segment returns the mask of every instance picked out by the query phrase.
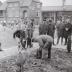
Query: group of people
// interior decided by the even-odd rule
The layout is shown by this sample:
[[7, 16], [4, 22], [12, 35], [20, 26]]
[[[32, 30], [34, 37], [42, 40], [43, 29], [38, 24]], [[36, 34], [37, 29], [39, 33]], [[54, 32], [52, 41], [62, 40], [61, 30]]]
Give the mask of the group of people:
[[[20, 42], [24, 50], [26, 47], [26, 43], [28, 48], [29, 46], [31, 48], [32, 47], [32, 43], [33, 31], [34, 30], [33, 25], [33, 21], [31, 21], [31, 23], [27, 25], [27, 26], [22, 28], [22, 27], [16, 30], [13, 34], [13, 38], [14, 38], [18, 37], [20, 40], [19, 44]], [[22, 26], [23, 26], [23, 25], [22, 24]]]
[[[66, 23], [62, 23], [62, 22], [57, 22], [57, 24], [55, 24], [52, 22], [52, 20], [49, 20], [49, 21], [45, 21], [42, 24], [40, 24], [40, 26], [39, 26], [39, 36], [37, 38], [34, 38], [35, 41], [37, 41], [39, 43], [39, 46], [40, 46], [39, 50], [37, 51], [37, 57], [40, 58], [42, 57], [42, 49], [47, 49], [48, 50], [48, 58], [51, 58], [51, 48], [53, 43], [54, 44], [54, 34], [55, 34], [55, 30], [57, 30], [57, 36], [58, 38], [57, 38], [57, 45], [59, 42], [60, 37], [62, 38], [62, 41], [63, 41], [63, 38], [65, 38], [65, 46], [68, 43], [67, 41], [68, 41], [68, 38], [70, 38], [70, 41], [71, 41], [71, 32], [72, 32], [72, 25], [68, 19], [66, 20]], [[72, 48], [68, 46], [67, 48], [69, 53], [70, 52], [70, 49], [69, 48]], [[71, 46], [71, 42], [70, 42], [70, 44], [69, 44]]]
[[27, 40], [27, 48], [29, 44], [30, 47], [32, 47], [32, 42], [38, 42], [39, 43], [39, 47], [40, 47], [37, 51], [36, 57], [38, 58], [42, 58], [42, 49], [46, 49], [48, 52], [48, 57], [50, 60], [51, 56], [51, 48], [53, 43], [54, 45], [54, 38], [55, 30], [57, 30], [57, 45], [59, 42], [60, 36], [62, 39], [62, 41], [64, 37], [65, 39], [65, 44], [67, 44], [68, 37], [71, 36], [72, 26], [72, 24], [68, 21], [70, 20], [66, 20], [66, 24], [64, 21], [63, 23], [59, 21], [58, 20], [56, 24], [51, 21], [53, 20], [45, 21], [47, 20], [43, 21], [43, 23], [39, 25], [39, 36], [35, 37], [33, 37], [33, 21], [28, 25], [30, 25], [27, 29], [26, 31], [21, 30], [17, 30], [13, 35], [14, 39], [16, 37], [20, 38], [20, 41], [23, 47], [24, 48], [25, 48], [26, 42]]
[[66, 20], [66, 21], [62, 23], [59, 21], [58, 21], [56, 26], [57, 30], [57, 34], [58, 38], [57, 43], [58, 45], [60, 37], [62, 38], [61, 40], [61, 44], [63, 42], [63, 38], [65, 38], [65, 46], [67, 44], [67, 40], [70, 35], [71, 37], [72, 28], [72, 24], [71, 24], [69, 19]]
[[[46, 21], [44, 21], [41, 25], [40, 23], [39, 29], [39, 33], [42, 34], [46, 34], [52, 36], [54, 40], [55, 31], [57, 32], [56, 36], [57, 34], [57, 45], [59, 42], [60, 36], [62, 38], [61, 42], [62, 40], [61, 44], [63, 42], [63, 38], [65, 38], [65, 46], [67, 43], [67, 39], [69, 35], [71, 35], [72, 28], [72, 24], [71, 24], [69, 19], [68, 18], [65, 22], [57, 21], [57, 23], [53, 23], [52, 20]], [[54, 42], [53, 43], [54, 45]]]

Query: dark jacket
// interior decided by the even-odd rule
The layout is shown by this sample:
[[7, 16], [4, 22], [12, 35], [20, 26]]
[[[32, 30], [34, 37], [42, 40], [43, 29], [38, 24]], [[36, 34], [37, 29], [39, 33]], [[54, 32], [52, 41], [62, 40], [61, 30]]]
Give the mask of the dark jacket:
[[39, 33], [40, 35], [48, 33], [47, 32], [47, 23], [46, 22], [44, 23], [39, 25]]
[[63, 33], [64, 37], [69, 37], [67, 36], [71, 35], [72, 29], [72, 27], [71, 23], [67, 23], [66, 25], [65, 23], [65, 26], [63, 30]]
[[47, 35], [49, 35], [53, 37], [54, 35], [55, 29], [55, 25], [51, 23], [52, 24], [48, 24], [47, 27]]

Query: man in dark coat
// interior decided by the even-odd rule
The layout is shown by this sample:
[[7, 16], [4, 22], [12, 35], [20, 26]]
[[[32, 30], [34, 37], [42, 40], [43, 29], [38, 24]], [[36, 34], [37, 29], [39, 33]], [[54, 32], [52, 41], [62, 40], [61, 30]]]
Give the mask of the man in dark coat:
[[[55, 25], [52, 23], [52, 20], [48, 20], [50, 21], [47, 23], [47, 35], [49, 35], [53, 37], [53, 41], [54, 39]], [[54, 40], [53, 43], [54, 45]]]
[[72, 25], [69, 20], [65, 21], [67, 22], [64, 27], [63, 32], [63, 36], [64, 36], [66, 41], [65, 42], [65, 46], [67, 43], [68, 36], [71, 36], [72, 29]]
[[39, 25], [39, 35], [46, 34], [47, 32], [47, 25], [46, 21], [43, 21], [43, 23]]
[[61, 38], [61, 44], [63, 41], [63, 31], [65, 24], [63, 23], [60, 22], [62, 21], [57, 21], [56, 27], [57, 29], [57, 37], [58, 35], [57, 41], [57, 45], [59, 42], [60, 36]]

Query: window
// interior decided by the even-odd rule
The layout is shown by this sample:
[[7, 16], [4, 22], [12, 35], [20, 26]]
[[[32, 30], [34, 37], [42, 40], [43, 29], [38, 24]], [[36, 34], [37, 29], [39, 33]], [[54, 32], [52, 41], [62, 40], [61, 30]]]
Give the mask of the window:
[[3, 11], [1, 9], [0, 14], [0, 16], [3, 16]]
[[8, 17], [19, 17], [19, 8], [17, 6], [16, 8], [14, 7], [10, 8], [7, 9], [8, 13]]
[[14, 6], [16, 7], [20, 4], [17, 3], [15, 3]]
[[9, 4], [8, 2], [8, 7], [18, 7], [19, 5], [19, 3], [17, 2], [10, 2]]
[[23, 18], [26, 18], [27, 16], [27, 11], [25, 11], [27, 10], [23, 11]]
[[8, 5], [7, 9], [8, 13], [8, 17], [19, 17], [19, 2], [9, 2]]
[[38, 17], [40, 15], [40, 11], [38, 11], [37, 14]]
[[39, 2], [38, 4], [37, 2], [37, 8], [40, 8], [41, 7]]
[[12, 7], [13, 6], [11, 2], [10, 4], [9, 2], [8, 7]]

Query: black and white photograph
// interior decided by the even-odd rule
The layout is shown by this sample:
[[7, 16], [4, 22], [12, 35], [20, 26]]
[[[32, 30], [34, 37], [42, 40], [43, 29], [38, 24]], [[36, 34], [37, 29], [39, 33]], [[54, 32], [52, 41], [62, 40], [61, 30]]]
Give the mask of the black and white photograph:
[[0, 0], [0, 72], [72, 72], [72, 0]]

